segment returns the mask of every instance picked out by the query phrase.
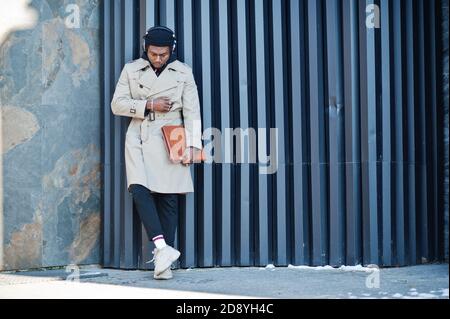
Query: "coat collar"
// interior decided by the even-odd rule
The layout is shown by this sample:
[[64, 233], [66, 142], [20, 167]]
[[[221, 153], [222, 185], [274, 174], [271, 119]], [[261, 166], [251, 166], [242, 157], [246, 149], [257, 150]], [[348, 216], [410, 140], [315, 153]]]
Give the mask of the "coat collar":
[[[150, 62], [142, 58], [140, 58], [130, 63], [130, 67], [132, 71], [136, 71], [145, 69], [151, 67]], [[188, 69], [184, 64], [177, 60], [175, 60], [167, 65], [166, 69], [170, 69], [183, 73], [187, 73]]]
[[130, 63], [129, 62], [129, 67], [131, 71], [136, 71], [144, 69], [148, 67], [150, 67], [150, 63], [147, 61], [141, 58], [140, 58], [136, 60], [135, 60]]

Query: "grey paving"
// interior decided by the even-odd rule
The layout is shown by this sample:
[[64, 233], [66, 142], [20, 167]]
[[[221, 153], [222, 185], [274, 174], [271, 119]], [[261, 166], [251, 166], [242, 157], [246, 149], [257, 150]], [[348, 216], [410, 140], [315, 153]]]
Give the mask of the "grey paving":
[[[153, 280], [153, 271], [146, 271], [105, 269], [94, 267], [84, 267], [80, 269], [80, 283], [75, 291], [82, 296], [84, 289], [89, 291], [89, 297], [104, 298], [101, 294], [95, 296], [95, 289], [110, 286], [108, 297], [119, 298], [127, 298], [138, 295], [147, 298], [179, 298], [179, 296], [197, 298], [233, 298], [237, 297], [248, 298], [293, 298], [298, 299], [311, 298], [413, 298], [448, 299], [449, 278], [448, 264], [433, 264], [407, 267], [377, 269], [350, 267], [337, 268], [325, 267], [268, 267], [264, 268], [246, 267], [183, 269], [174, 270], [174, 279], [166, 281]], [[64, 295], [64, 289], [61, 285], [69, 274], [63, 269], [12, 273], [0, 273], [0, 298], [17, 298], [26, 297], [29, 289], [31, 298], [36, 297], [36, 287], [46, 291], [40, 291], [39, 298], [49, 298], [78, 297], [78, 295]], [[58, 296], [52, 295], [52, 285], [58, 286]]]

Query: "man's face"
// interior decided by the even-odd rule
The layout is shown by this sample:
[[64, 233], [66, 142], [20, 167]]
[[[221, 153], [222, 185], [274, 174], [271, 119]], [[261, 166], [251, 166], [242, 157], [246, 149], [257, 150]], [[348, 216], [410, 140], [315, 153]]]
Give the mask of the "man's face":
[[163, 47], [154, 46], [150, 45], [148, 48], [147, 53], [149, 59], [154, 67], [158, 69], [162, 67], [168, 60], [170, 56], [170, 48], [169, 46]]

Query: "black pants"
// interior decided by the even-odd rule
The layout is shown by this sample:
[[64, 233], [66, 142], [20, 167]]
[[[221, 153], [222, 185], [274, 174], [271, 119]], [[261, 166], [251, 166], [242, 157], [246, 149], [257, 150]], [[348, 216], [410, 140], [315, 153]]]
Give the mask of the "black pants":
[[178, 202], [179, 198], [183, 194], [174, 194], [152, 193], [150, 190], [143, 186], [138, 184], [133, 184], [128, 188], [131, 194], [137, 211], [147, 233], [149, 240], [151, 240], [156, 236], [163, 234], [166, 242], [169, 246], [174, 246], [175, 234], [178, 222]]

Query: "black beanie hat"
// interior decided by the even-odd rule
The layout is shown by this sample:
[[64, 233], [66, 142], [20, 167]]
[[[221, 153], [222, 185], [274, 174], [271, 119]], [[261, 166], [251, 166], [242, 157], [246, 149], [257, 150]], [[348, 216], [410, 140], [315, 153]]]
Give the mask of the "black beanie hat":
[[166, 27], [160, 26], [156, 26], [149, 29], [144, 37], [145, 45], [145, 49], [147, 49], [149, 45], [157, 46], [161, 47], [166, 46], [173, 48], [173, 47], [176, 42], [175, 35], [173, 31]]

